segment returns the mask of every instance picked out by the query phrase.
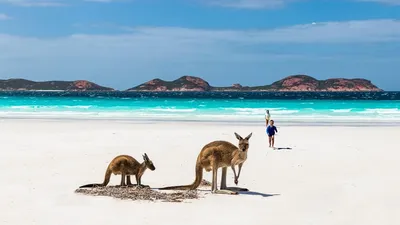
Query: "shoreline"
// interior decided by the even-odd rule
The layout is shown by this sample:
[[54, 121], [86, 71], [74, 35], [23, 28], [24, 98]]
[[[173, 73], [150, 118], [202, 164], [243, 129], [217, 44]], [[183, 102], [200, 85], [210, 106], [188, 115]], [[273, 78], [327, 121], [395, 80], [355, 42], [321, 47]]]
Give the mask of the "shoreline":
[[[4, 121], [30, 121], [53, 122], [108, 122], [136, 124], [177, 124], [175, 123], [191, 125], [211, 125], [234, 126], [254, 126], [258, 127], [261, 126], [265, 127], [265, 120], [253, 121], [221, 120], [200, 120], [178, 119], [171, 119], [163, 118], [165, 119], [149, 118], [104, 118], [82, 117], [6, 117], [0, 116], [0, 123]], [[278, 127], [282, 126], [289, 127], [356, 127], [371, 127], [375, 126], [382, 127], [400, 127], [400, 121], [364, 121], [366, 122], [358, 121], [332, 121], [328, 122], [320, 121], [301, 121], [275, 120], [276, 126]]]

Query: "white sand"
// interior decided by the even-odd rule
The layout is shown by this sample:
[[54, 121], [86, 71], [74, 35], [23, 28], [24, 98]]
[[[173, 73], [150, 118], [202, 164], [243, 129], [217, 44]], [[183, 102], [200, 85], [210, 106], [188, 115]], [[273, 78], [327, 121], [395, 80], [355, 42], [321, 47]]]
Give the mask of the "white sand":
[[[400, 224], [400, 149], [399, 145], [400, 127], [280, 127], [276, 142], [276, 147], [290, 147], [294, 149], [275, 151], [269, 149], [263, 125], [215, 125], [195, 123], [153, 124], [139, 124], [110, 121], [53, 121], [23, 120], [0, 120], [0, 180], [0, 199], [1, 209], [0, 224], [19, 225], [37, 224], [42, 225], [69, 224], [73, 225], [132, 224], [153, 224], [157, 225], [180, 224], [194, 225], [199, 224], [246, 224], [250, 225], [267, 224], [365, 225], [370, 224]], [[75, 188], [83, 184], [102, 181], [105, 169], [112, 158], [119, 154], [129, 154], [142, 161], [141, 156], [145, 151], [156, 165], [156, 171], [146, 171], [141, 181], [155, 188], [167, 185], [189, 184], [193, 181], [195, 160], [203, 145], [215, 139], [222, 139], [237, 143], [233, 131], [245, 136], [253, 131], [248, 158], [243, 168], [238, 186], [249, 188], [253, 193], [234, 196], [206, 194], [204, 198], [184, 203], [140, 202], [102, 197], [85, 196], [74, 193]], [[233, 173], [229, 170], [228, 185], [233, 186]], [[111, 184], [118, 184], [120, 177], [112, 176]], [[205, 178], [211, 181], [211, 173], [205, 173]], [[262, 195], [275, 195], [266, 198]]]

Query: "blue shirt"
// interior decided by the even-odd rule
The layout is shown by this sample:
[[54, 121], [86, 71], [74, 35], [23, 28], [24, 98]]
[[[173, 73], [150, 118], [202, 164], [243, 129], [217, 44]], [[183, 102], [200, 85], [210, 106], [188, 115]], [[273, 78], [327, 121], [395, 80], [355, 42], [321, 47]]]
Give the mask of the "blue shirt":
[[276, 134], [274, 133], [277, 132], [278, 132], [276, 127], [275, 126], [271, 126], [269, 125], [266, 130], [267, 134], [271, 136]]

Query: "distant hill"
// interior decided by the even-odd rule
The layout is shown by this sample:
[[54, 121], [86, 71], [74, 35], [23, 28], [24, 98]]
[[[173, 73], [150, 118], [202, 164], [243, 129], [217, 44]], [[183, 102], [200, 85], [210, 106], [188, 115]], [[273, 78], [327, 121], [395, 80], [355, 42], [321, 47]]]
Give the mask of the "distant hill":
[[[338, 78], [323, 80], [319, 80], [307, 75], [292, 75], [268, 85], [256, 86], [243, 86], [239, 84], [234, 84], [228, 87], [213, 87], [206, 81], [201, 78], [193, 76], [184, 76], [172, 81], [167, 81], [160, 79], [154, 79], [134, 87], [128, 89], [125, 91], [156, 91], [160, 92], [167, 91], [250, 91], [337, 91], [341, 92], [348, 91], [383, 91], [370, 81], [365, 79], [352, 79]], [[20, 90], [40, 90], [83, 91], [115, 91], [113, 88], [101, 86], [92, 82], [84, 80], [70, 81], [45, 81], [39, 82], [23, 79], [10, 79], [6, 80], [0, 80], [0, 90], [16, 91]]]
[[145, 83], [129, 89], [126, 91], [209, 91], [213, 88], [209, 85], [209, 83], [202, 79], [197, 77], [191, 76], [183, 76], [173, 81], [166, 81], [159, 79], [154, 79], [149, 81]]
[[6, 80], [0, 80], [0, 90], [52, 90], [75, 91], [110, 91], [114, 90], [113, 88], [105, 87], [99, 85], [85, 80], [69, 81], [49, 81], [37, 82], [29, 80], [23, 79], [10, 79]]
[[239, 84], [234, 84], [229, 87], [213, 87], [206, 81], [201, 78], [193, 76], [184, 76], [172, 81], [166, 81], [159, 79], [155, 79], [126, 90], [129, 91], [381, 91], [383, 90], [374, 85], [371, 81], [364, 79], [351, 79], [339, 78], [323, 80], [319, 80], [307, 75], [292, 75], [268, 85], [248, 87], [250, 86], [243, 86]]

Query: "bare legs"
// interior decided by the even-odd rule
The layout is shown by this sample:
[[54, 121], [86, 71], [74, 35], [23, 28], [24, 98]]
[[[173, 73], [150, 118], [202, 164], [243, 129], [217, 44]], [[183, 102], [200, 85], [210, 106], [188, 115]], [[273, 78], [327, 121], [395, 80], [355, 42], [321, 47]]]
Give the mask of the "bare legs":
[[274, 147], [274, 136], [269, 136], [269, 147]]
[[274, 136], [272, 136], [271, 139], [272, 144], [272, 148], [274, 148]]

